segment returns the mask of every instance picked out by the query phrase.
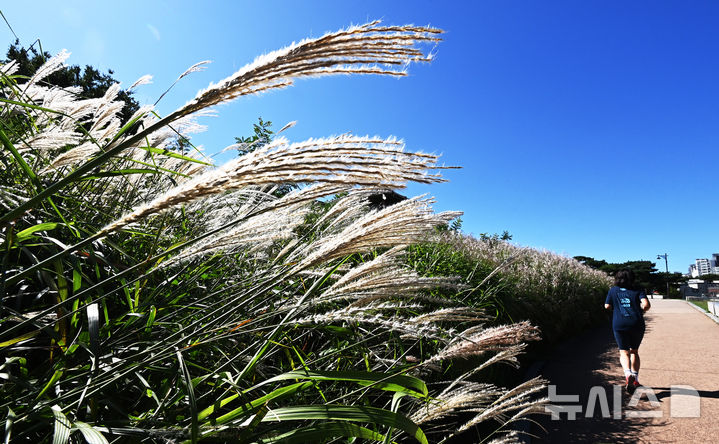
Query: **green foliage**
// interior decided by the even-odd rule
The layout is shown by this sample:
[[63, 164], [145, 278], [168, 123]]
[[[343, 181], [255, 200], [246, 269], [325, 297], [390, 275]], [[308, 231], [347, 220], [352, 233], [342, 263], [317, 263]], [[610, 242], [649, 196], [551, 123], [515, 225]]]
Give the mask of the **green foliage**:
[[271, 129], [272, 125], [272, 121], [264, 121], [260, 116], [258, 119], [258, 123], [253, 124], [254, 135], [243, 137], [243, 136], [235, 138], [236, 143], [241, 145], [238, 149], [238, 156], [242, 156], [270, 143], [274, 133]]
[[[238, 156], [244, 156], [270, 143], [274, 133], [271, 129], [272, 125], [272, 121], [264, 121], [260, 116], [257, 123], [253, 125], [254, 134], [250, 136], [235, 137], [235, 141], [239, 145], [238, 149]], [[280, 197], [285, 195], [292, 190], [298, 188], [297, 184], [291, 183], [282, 183], [277, 185], [277, 189], [273, 191], [273, 195]]]
[[501, 235], [497, 233], [490, 234], [486, 233], [480, 233], [480, 239], [486, 241], [493, 242], [491, 243], [496, 243], [500, 241], [504, 241], [506, 242], [512, 240], [513, 236], [505, 229]]
[[457, 218], [451, 222], [450, 226], [450, 230], [456, 232], [460, 232], [462, 227], [463, 221], [461, 217]]
[[605, 260], [597, 260], [591, 257], [581, 256], [574, 256], [574, 259], [587, 266], [598, 270], [602, 270], [602, 267], [605, 267], [609, 265]]

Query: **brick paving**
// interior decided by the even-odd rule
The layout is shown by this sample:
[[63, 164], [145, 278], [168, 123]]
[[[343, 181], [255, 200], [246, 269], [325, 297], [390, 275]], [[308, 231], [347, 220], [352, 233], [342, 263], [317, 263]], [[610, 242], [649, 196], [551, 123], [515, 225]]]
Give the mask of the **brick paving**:
[[[532, 427], [533, 443], [719, 443], [719, 325], [681, 300], [665, 300], [653, 299], [651, 310], [646, 314], [647, 330], [640, 349], [641, 365], [639, 380], [648, 390], [641, 392], [638, 402], [615, 387], [623, 383], [623, 374], [613, 336], [608, 325], [588, 332], [561, 345], [543, 366], [542, 375], [554, 385], [558, 396], [579, 395], [579, 400], [568, 399], [551, 404], [561, 406], [564, 411], [559, 413], [560, 420], [552, 420], [550, 415], [537, 418], [538, 424]], [[578, 410], [575, 420], [568, 420], [568, 410]], [[593, 414], [587, 418], [589, 404], [594, 404]]]

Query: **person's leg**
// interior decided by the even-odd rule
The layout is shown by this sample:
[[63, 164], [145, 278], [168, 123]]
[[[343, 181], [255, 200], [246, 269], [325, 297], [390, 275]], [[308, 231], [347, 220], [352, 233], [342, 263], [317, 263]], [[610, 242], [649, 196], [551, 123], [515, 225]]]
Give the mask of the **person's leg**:
[[635, 386], [639, 386], [641, 384], [638, 381], [638, 374], [640, 367], [641, 363], [639, 354], [638, 349], [642, 341], [644, 335], [645, 329], [643, 325], [632, 332], [630, 340], [631, 342], [629, 350], [630, 365], [630, 369], [633, 377]]
[[639, 372], [641, 361], [640, 363], [640, 358], [638, 353], [638, 349], [630, 349], [628, 352], [630, 362], [630, 366], [629, 367], [632, 372], [637, 373]]
[[629, 343], [627, 335], [625, 331], [613, 330], [614, 336], [619, 349], [620, 356], [620, 362], [626, 374], [631, 370], [631, 364], [629, 355], [629, 351], [632, 347]]
[[631, 350], [624, 350], [620, 349], [619, 351], [620, 355], [620, 362], [622, 366], [625, 373], [625, 375], [632, 370], [631, 364], [630, 351]]
[[635, 383], [635, 377], [631, 369], [631, 365], [630, 350], [633, 348], [630, 346], [631, 338], [628, 332], [614, 330], [614, 334], [619, 348], [620, 358], [620, 362], [623, 368], [626, 382], [626, 390], [630, 393], [634, 393]]

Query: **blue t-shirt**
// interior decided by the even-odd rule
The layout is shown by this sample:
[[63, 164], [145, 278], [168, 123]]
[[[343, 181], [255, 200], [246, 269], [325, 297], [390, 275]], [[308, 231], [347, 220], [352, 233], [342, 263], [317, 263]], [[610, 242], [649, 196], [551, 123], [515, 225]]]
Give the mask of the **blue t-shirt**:
[[635, 328], [644, 328], [644, 322], [643, 311], [641, 307], [640, 299], [647, 297], [644, 291], [631, 290], [614, 286], [610, 288], [605, 303], [611, 305], [613, 309], [613, 330], [629, 330]]

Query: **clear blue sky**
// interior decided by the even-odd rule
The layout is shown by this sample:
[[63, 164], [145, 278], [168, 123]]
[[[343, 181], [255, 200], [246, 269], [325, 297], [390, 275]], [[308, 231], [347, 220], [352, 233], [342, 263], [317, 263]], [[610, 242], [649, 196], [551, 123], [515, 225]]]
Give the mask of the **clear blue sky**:
[[[719, 206], [717, 202], [719, 150], [719, 2], [709, 1], [403, 1], [206, 1], [128, 1], [116, 3], [65, 1], [4, 2], [0, 8], [25, 46], [40, 38], [44, 49], [54, 54], [64, 47], [73, 53], [68, 63], [115, 70], [114, 76], [128, 86], [143, 74], [153, 74], [155, 84], [142, 87], [136, 97], [143, 103], [152, 103], [187, 67], [201, 60], [214, 60], [207, 70], [184, 79], [159, 106], [165, 114], [194, 96], [197, 90], [228, 75], [261, 54], [300, 39], [379, 18], [388, 24], [430, 24], [447, 30], [433, 64], [412, 66], [408, 78], [342, 77], [300, 81], [292, 88], [220, 106], [220, 116], [204, 120], [210, 131], [193, 139], [211, 153], [231, 144], [235, 135], [249, 135], [258, 116], [274, 122], [277, 128], [294, 119], [300, 123], [286, 134], [291, 140], [345, 133], [403, 137], [409, 149], [441, 153], [444, 164], [464, 167], [446, 172], [449, 184], [409, 188], [408, 194], [432, 193], [438, 199], [436, 210], [464, 210], [464, 231], [475, 234], [509, 231], [517, 243], [572, 256], [584, 255], [615, 262], [644, 259], [655, 261], [657, 254], [668, 252], [670, 270], [685, 272], [694, 259], [719, 251]], [[0, 37], [7, 45], [15, 38], [3, 22]]]

